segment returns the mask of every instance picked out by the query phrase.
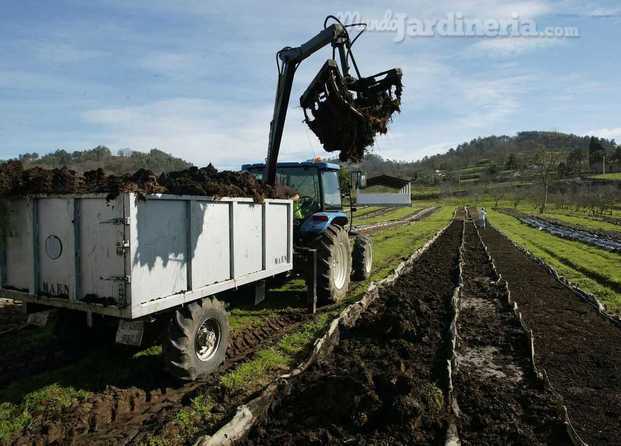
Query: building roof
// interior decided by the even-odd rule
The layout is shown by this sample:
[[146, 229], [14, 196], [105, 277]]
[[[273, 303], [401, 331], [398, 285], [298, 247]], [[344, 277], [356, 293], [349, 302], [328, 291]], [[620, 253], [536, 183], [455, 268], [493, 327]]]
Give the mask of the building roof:
[[411, 181], [388, 175], [380, 175], [367, 179], [366, 184], [367, 187], [374, 186], [378, 185], [391, 187], [396, 188], [401, 188], [409, 184]]

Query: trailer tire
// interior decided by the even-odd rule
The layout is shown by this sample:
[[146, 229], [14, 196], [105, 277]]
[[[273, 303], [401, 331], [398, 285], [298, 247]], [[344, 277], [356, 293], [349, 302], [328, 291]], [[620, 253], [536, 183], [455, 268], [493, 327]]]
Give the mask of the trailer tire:
[[373, 254], [372, 241], [367, 237], [360, 235], [355, 238], [352, 255], [353, 279], [359, 281], [367, 280], [371, 275], [373, 259]]
[[230, 337], [228, 322], [228, 315], [225, 309], [224, 303], [214, 298], [206, 298], [201, 301], [191, 303], [174, 312], [168, 325], [168, 335], [163, 344], [163, 351], [168, 370], [179, 379], [190, 381], [208, 375], [217, 369], [224, 361]]
[[336, 225], [330, 225], [316, 242], [315, 247], [317, 250], [317, 294], [318, 302], [323, 305], [338, 302], [344, 298], [348, 292], [351, 273], [351, 251], [349, 239], [347, 231], [343, 227]]

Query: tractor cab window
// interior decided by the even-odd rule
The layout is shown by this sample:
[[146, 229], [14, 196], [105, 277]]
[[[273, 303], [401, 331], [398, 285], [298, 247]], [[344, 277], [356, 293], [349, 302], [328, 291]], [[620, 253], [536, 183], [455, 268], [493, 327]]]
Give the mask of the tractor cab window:
[[318, 174], [316, 169], [310, 168], [307, 169], [295, 168], [290, 169], [286, 168], [279, 168], [277, 173], [278, 183], [289, 186], [298, 192], [300, 197], [298, 202], [303, 216], [305, 217], [321, 209], [320, 187]]
[[341, 209], [341, 194], [338, 175], [338, 171], [323, 171], [321, 175], [324, 197], [324, 205], [326, 209]]

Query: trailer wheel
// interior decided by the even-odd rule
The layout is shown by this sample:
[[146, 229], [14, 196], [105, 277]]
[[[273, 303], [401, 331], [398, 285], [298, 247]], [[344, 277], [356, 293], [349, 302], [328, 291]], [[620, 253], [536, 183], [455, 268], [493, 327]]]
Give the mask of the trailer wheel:
[[314, 247], [318, 250], [317, 273], [317, 295], [319, 304], [325, 304], [336, 303], [345, 297], [348, 291], [351, 273], [351, 252], [348, 234], [344, 228], [336, 225], [330, 225], [319, 239]]
[[355, 238], [354, 243], [352, 256], [353, 276], [353, 280], [362, 281], [369, 278], [372, 270], [373, 256], [372, 241], [367, 237], [359, 235]]
[[223, 302], [213, 298], [206, 298], [199, 302], [194, 302], [176, 311], [171, 318], [168, 329], [168, 336], [163, 345], [163, 352], [169, 371], [174, 375], [183, 380], [194, 380], [213, 372], [223, 363], [229, 340], [228, 316]]

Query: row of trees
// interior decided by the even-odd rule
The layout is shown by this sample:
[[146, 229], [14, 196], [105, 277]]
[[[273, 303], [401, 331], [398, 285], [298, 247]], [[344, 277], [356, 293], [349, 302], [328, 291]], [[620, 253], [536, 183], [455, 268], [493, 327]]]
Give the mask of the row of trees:
[[[524, 202], [536, 203], [541, 214], [550, 208], [561, 209], [570, 209], [577, 212], [581, 212], [601, 216], [612, 213], [621, 198], [621, 189], [616, 185], [594, 185], [590, 183], [579, 183], [568, 185], [555, 185], [546, 192], [544, 184], [538, 183], [530, 186], [495, 188], [483, 185], [473, 188], [471, 193], [475, 201], [491, 196], [497, 208], [502, 201], [510, 201], [513, 207], [517, 207]], [[541, 205], [545, 201], [545, 208]]]
[[125, 149], [120, 151], [116, 155], [107, 147], [101, 145], [89, 150], [69, 152], [63, 149], [41, 156], [37, 153], [26, 153], [18, 157], [27, 167], [59, 168], [65, 166], [77, 171], [84, 171], [102, 168], [108, 173], [120, 175], [133, 172], [141, 168], [149, 169], [159, 173], [165, 171], [173, 171], [185, 169], [192, 164], [158, 149], [153, 149], [147, 153]]

